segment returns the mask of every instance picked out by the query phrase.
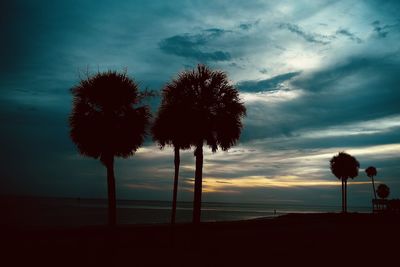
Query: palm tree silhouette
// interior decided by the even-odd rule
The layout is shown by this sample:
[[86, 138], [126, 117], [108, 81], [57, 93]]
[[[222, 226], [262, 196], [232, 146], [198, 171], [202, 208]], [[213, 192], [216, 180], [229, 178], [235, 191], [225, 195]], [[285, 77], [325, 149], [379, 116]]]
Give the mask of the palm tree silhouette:
[[369, 167], [368, 167], [365, 171], [368, 177], [370, 177], [372, 179], [372, 183], [374, 195], [374, 199], [377, 199], [376, 194], [375, 186], [374, 181], [374, 176], [378, 175], [377, 174], [377, 171], [375, 167], [371, 166]]
[[153, 139], [158, 142], [161, 149], [167, 145], [172, 145], [174, 148], [174, 179], [173, 194], [171, 218], [171, 224], [175, 224], [177, 197], [180, 162], [180, 149], [190, 149], [190, 135], [188, 132], [187, 124], [189, 119], [186, 115], [186, 113], [189, 108], [188, 104], [185, 100], [183, 93], [185, 93], [182, 86], [181, 80], [177, 79], [166, 85], [163, 90], [162, 95], [162, 101], [152, 128]]
[[108, 223], [112, 226], [116, 224], [116, 200], [114, 166], [114, 156], [126, 158], [133, 155], [143, 142], [146, 132], [145, 130], [149, 122], [150, 115], [148, 106], [139, 104], [144, 96], [138, 90], [137, 84], [124, 73], [118, 73], [114, 71], [102, 72], [81, 80], [78, 85], [71, 89], [73, 96], [73, 104], [72, 111], [69, 118], [71, 139], [77, 145], [79, 152], [83, 155], [99, 159], [104, 164], [107, 169], [108, 199]]
[[348, 178], [354, 178], [358, 176], [358, 172], [360, 165], [356, 158], [344, 152], [340, 152], [330, 160], [330, 168], [332, 172], [336, 177], [342, 181], [342, 212], [345, 213], [347, 212], [347, 182]]
[[193, 210], [193, 223], [200, 223], [201, 213], [202, 178], [203, 158], [203, 146], [205, 142], [211, 148], [212, 152], [216, 152], [219, 146], [224, 151], [228, 149], [236, 143], [240, 136], [242, 127], [242, 119], [246, 114], [246, 109], [244, 105], [240, 100], [238, 90], [229, 83], [226, 73], [219, 71], [214, 71], [204, 65], [199, 64], [195, 69], [180, 74], [177, 80], [173, 82], [177, 85], [174, 90], [180, 90], [177, 94], [183, 98], [180, 103], [183, 103], [185, 111], [183, 115], [190, 142], [195, 148], [194, 155], [196, 159]]
[[377, 189], [376, 191], [379, 197], [379, 198], [384, 199], [385, 199], [389, 196], [390, 192], [390, 188], [385, 184], [380, 184]]

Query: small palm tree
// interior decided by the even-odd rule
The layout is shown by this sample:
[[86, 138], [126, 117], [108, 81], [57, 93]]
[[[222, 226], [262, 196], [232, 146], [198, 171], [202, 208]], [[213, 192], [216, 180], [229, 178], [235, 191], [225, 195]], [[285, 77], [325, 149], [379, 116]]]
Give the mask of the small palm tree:
[[360, 165], [356, 158], [344, 152], [340, 152], [330, 160], [330, 168], [332, 172], [336, 177], [342, 181], [342, 212], [345, 213], [347, 212], [347, 182], [348, 178], [354, 178], [358, 176], [358, 172]]
[[377, 174], [377, 171], [375, 167], [371, 166], [369, 167], [368, 167], [365, 171], [368, 177], [370, 177], [372, 179], [372, 183], [374, 195], [374, 199], [377, 199], [376, 194], [375, 186], [374, 181], [374, 176], [378, 175]]
[[390, 192], [390, 188], [385, 184], [380, 184], [377, 189], [376, 191], [379, 197], [379, 198], [384, 199], [385, 199], [389, 196]]
[[73, 105], [71, 114], [69, 119], [70, 125], [70, 135], [72, 140], [77, 146], [81, 154], [98, 159], [104, 164], [107, 169], [108, 199], [108, 223], [112, 226], [116, 224], [116, 200], [114, 166], [114, 156], [125, 158], [131, 156], [142, 145], [146, 133], [145, 129], [149, 123], [150, 115], [148, 106], [139, 104], [143, 96], [139, 93], [137, 84], [124, 73], [119, 73], [112, 71], [102, 73], [98, 73], [81, 80], [78, 85], [72, 88], [73, 100]]
[[182, 85], [179, 79], [173, 81], [165, 86], [162, 93], [162, 102], [152, 128], [153, 139], [158, 142], [161, 149], [167, 145], [172, 145], [174, 148], [174, 164], [175, 168], [174, 175], [173, 198], [172, 203], [171, 224], [175, 224], [176, 214], [177, 197], [180, 161], [180, 149], [190, 149], [190, 142], [187, 125], [189, 118], [185, 115], [189, 107], [182, 94], [185, 90], [182, 90]]
[[219, 146], [222, 150], [227, 150], [236, 143], [240, 136], [242, 127], [242, 119], [246, 113], [246, 109], [239, 97], [238, 91], [234, 86], [229, 83], [226, 73], [212, 70], [204, 65], [198, 65], [196, 69], [181, 73], [176, 81], [182, 98], [181, 102], [185, 103], [185, 109], [184, 116], [186, 123], [186, 128], [189, 129], [188, 135], [191, 143], [195, 148], [194, 154], [196, 158], [193, 210], [193, 223], [200, 223], [201, 213], [202, 178], [203, 158], [203, 146], [205, 142], [210, 147], [213, 152], [216, 152]]

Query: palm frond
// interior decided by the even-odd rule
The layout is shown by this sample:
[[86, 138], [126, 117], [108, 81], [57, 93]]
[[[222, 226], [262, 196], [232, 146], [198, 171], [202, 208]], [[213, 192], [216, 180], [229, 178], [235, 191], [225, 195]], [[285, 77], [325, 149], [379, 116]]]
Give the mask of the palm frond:
[[330, 168], [333, 174], [339, 179], [345, 179], [352, 178], [352, 179], [358, 176], [358, 172], [360, 165], [356, 158], [344, 152], [339, 152], [338, 155], [334, 156], [330, 161]]
[[148, 106], [140, 105], [140, 95], [137, 84], [124, 73], [119, 73], [112, 71], [100, 73], [82, 80], [76, 87], [72, 88], [73, 100], [73, 107], [69, 118], [70, 126], [70, 134], [71, 138], [78, 148], [81, 154], [95, 158], [102, 158], [102, 154], [110, 154], [115, 156], [126, 157], [130, 156], [137, 150], [144, 140], [151, 115]]

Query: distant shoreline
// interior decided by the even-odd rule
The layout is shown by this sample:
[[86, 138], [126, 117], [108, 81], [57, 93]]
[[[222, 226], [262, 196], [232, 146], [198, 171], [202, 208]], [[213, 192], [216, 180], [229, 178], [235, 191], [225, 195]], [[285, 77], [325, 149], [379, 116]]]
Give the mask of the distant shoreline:
[[[36, 199], [56, 199], [77, 200], [88, 201], [97, 201], [108, 202], [107, 198], [102, 198], [82, 197], [76, 196], [78, 197], [69, 197], [51, 196], [29, 195], [0, 195], [0, 199], [16, 198], [25, 199], [29, 198]], [[307, 206], [306, 204], [295, 201], [280, 201], [276, 202], [272, 201], [260, 201], [238, 202], [234, 202], [212, 201], [203, 201], [202, 204], [233, 204], [256, 205], [262, 205], [266, 204], [271, 205], [277, 205], [277, 206], [281, 205], [302, 206]], [[172, 200], [166, 200], [144, 199], [127, 199], [123, 198], [119, 199], [117, 197], [117, 202], [122, 202], [126, 201], [131, 202], [131, 201], [136, 202], [134, 201], [145, 202], [159, 202], [172, 203]], [[317, 205], [314, 206], [326, 207], [340, 207], [340, 203], [335, 205], [333, 204]], [[191, 201], [186, 201], [178, 200], [178, 203], [194, 203]], [[352, 207], [360, 207], [365, 208], [369, 206], [364, 206], [356, 205]], [[315, 205], [308, 205], [309, 206], [313, 206]]]
[[[64, 228], [69, 226], [73, 227], [91, 225], [105, 225], [107, 222], [107, 200], [64, 198], [18, 197], [8, 197], [6, 198], [0, 198], [0, 212], [3, 216], [0, 225], [40, 226], [44, 227], [59, 226]], [[264, 203], [216, 203], [204, 202], [202, 208], [202, 221], [208, 222], [231, 221], [237, 221], [267, 217], [274, 217], [285, 214], [292, 213], [317, 213], [336, 212], [340, 211], [340, 206], [319, 206], [297, 205], [283, 204], [279, 205]], [[158, 224], [169, 223], [171, 211], [171, 203], [166, 201], [144, 201], [126, 200], [119, 202], [117, 212], [117, 222], [122, 225], [141, 224]], [[178, 202], [177, 209], [177, 222], [182, 223], [186, 222], [191, 222], [192, 216], [192, 202]], [[369, 213], [373, 210], [369, 207], [357, 208], [349, 207], [349, 211]]]

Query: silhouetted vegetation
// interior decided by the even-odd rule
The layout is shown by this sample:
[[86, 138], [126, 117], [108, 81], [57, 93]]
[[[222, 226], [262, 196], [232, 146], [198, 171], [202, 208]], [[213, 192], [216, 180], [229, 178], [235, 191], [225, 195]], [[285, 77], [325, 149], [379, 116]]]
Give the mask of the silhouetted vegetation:
[[386, 198], [390, 195], [390, 191], [389, 187], [385, 184], [380, 184], [375, 192], [379, 195], [377, 196], [381, 199], [375, 199], [373, 200], [374, 212], [385, 213], [395, 213], [399, 211], [400, 209], [400, 204], [399, 200], [389, 200]]
[[174, 148], [174, 167], [175, 165], [174, 177], [173, 196], [171, 218], [171, 223], [175, 224], [177, 196], [180, 160], [180, 149], [189, 149], [191, 144], [190, 135], [190, 129], [189, 127], [191, 119], [186, 112], [190, 109], [190, 104], [184, 94], [186, 93], [184, 86], [181, 79], [178, 79], [171, 82], [165, 86], [162, 92], [162, 101], [160, 106], [152, 128], [153, 139], [158, 142], [161, 148], [167, 145], [172, 145]]
[[109, 225], [116, 225], [116, 201], [114, 167], [114, 156], [126, 158], [133, 155], [143, 142], [146, 132], [145, 130], [149, 123], [150, 115], [149, 108], [145, 105], [141, 105], [140, 101], [143, 97], [138, 90], [137, 84], [124, 73], [119, 73], [112, 71], [102, 73], [98, 73], [81, 80], [71, 91], [73, 95], [73, 105], [72, 112], [70, 116], [70, 135], [72, 140], [77, 146], [81, 154], [87, 156], [100, 160], [107, 168], [108, 202], [109, 214], [108, 219]]
[[[171, 223], [175, 223], [181, 149], [195, 148], [194, 155], [196, 159], [195, 168], [193, 211], [193, 223], [199, 223], [201, 218], [202, 175], [203, 169], [203, 146], [208, 145], [214, 153], [219, 149], [226, 150], [237, 143], [243, 126], [241, 121], [246, 114], [246, 109], [239, 97], [238, 90], [228, 82], [228, 78], [225, 72], [212, 70], [207, 66], [199, 64], [195, 69], [181, 73], [164, 87], [162, 91], [162, 100], [152, 128], [153, 139], [163, 148], [168, 145], [174, 146], [174, 178]], [[137, 84], [124, 73], [109, 71], [91, 76], [81, 80], [78, 85], [71, 89], [73, 96], [73, 108], [70, 116], [71, 138], [78, 148], [81, 154], [100, 160], [107, 168], [108, 198], [109, 216], [108, 221], [110, 225], [116, 225], [116, 201], [114, 167], [114, 157], [129, 157], [141, 146], [144, 140], [151, 115], [148, 106], [142, 103], [143, 98], [154, 96], [154, 92], [150, 91], [139, 92]], [[332, 172], [342, 183], [342, 212], [347, 213], [347, 184], [348, 178], [356, 178], [360, 165], [356, 158], [344, 152], [340, 152], [330, 160], [330, 168]], [[376, 167], [370, 166], [365, 171], [372, 180], [375, 202], [377, 193], [384, 200], [389, 194], [389, 188], [385, 185], [381, 185], [375, 190], [374, 178], [377, 174]]]
[[358, 172], [360, 165], [356, 158], [344, 152], [340, 152], [330, 160], [330, 168], [332, 172], [336, 177], [342, 181], [342, 212], [345, 213], [347, 212], [347, 182], [348, 178], [354, 178], [358, 176]]
[[374, 178], [377, 174], [377, 171], [375, 167], [371, 166], [369, 167], [365, 170], [365, 171], [368, 177], [370, 177], [372, 180], [373, 191], [374, 195], [374, 199], [377, 199], [376, 194], [375, 186], [374, 182]]
[[390, 199], [392, 200], [388, 200], [388, 208], [391, 213], [400, 213], [400, 199]]
[[196, 165], [194, 191], [193, 212], [193, 222], [196, 223], [200, 222], [201, 210], [201, 199], [203, 170], [203, 144], [205, 143], [210, 147], [213, 152], [216, 152], [219, 146], [222, 150], [226, 150], [235, 144], [238, 139], [239, 139], [242, 127], [242, 119], [246, 113], [246, 109], [240, 99], [238, 91], [234, 86], [229, 83], [227, 75], [221, 71], [214, 71], [203, 65], [198, 65], [195, 70], [183, 72], [165, 88], [163, 93], [165, 98], [158, 116], [165, 116], [165, 121], [171, 121], [167, 118], [173, 114], [181, 113], [175, 123], [184, 125], [185, 129], [180, 132], [176, 130], [182, 128], [169, 129], [163, 126], [157, 126], [165, 130], [161, 138], [159, 134], [156, 139], [160, 141], [161, 145], [173, 141], [170, 137], [177, 133], [176, 139], [180, 141], [179, 145], [186, 147], [189, 143], [195, 147], [194, 154], [196, 158]]
[[390, 194], [390, 188], [385, 184], [380, 184], [377, 189], [376, 192], [377, 193], [379, 198], [384, 199], [386, 199]]

